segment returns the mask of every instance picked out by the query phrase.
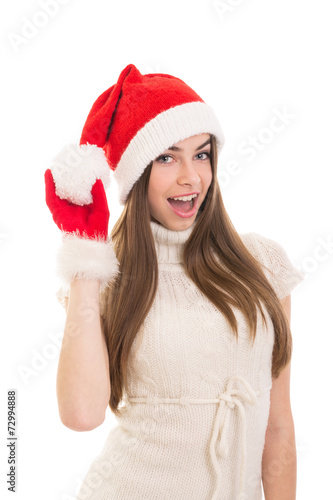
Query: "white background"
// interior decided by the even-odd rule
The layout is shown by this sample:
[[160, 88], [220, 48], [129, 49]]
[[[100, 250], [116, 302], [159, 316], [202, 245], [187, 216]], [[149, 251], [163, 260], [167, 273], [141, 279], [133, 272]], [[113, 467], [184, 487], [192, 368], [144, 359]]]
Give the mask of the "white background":
[[[45, 203], [44, 173], [53, 158], [65, 144], [79, 141], [83, 124], [94, 101], [101, 93], [115, 83], [121, 70], [129, 63], [135, 64], [142, 73], [163, 72], [180, 77], [201, 95], [216, 111], [227, 138], [218, 166], [224, 174], [221, 190], [227, 210], [238, 232], [255, 231], [282, 244], [293, 263], [308, 275], [292, 293], [292, 328], [294, 343], [292, 366], [291, 393], [298, 455], [298, 499], [331, 498], [332, 438], [331, 384], [333, 235], [332, 220], [332, 40], [332, 11], [330, 1], [278, 0], [209, 1], [199, 0], [134, 0], [116, 1], [98, 0], [20, 1], [3, 3], [1, 10], [1, 128], [2, 150], [0, 193], [1, 334], [3, 341], [1, 352], [1, 492], [1, 498], [14, 498], [7, 491], [6, 393], [11, 388], [17, 389], [18, 462], [17, 499], [52, 500], [72, 500], [91, 462], [101, 449], [108, 433], [116, 421], [108, 408], [105, 423], [94, 431], [79, 433], [65, 428], [59, 419], [55, 389], [58, 358], [65, 313], [55, 298], [59, 283], [55, 275], [55, 252], [62, 239]], [[117, 201], [117, 188], [113, 182], [108, 194], [111, 216], [110, 229], [122, 211]], [[277, 111], [287, 116], [278, 133], [267, 130]], [[251, 159], [240, 148], [253, 137], [260, 145]], [[230, 162], [236, 162], [237, 170], [230, 174]]]

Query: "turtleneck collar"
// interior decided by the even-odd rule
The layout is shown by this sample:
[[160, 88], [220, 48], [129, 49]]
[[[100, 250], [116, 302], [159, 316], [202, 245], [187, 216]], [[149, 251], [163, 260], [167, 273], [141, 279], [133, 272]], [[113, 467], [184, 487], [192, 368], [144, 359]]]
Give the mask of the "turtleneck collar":
[[182, 262], [182, 251], [185, 243], [195, 227], [197, 220], [187, 229], [180, 231], [171, 230], [156, 222], [150, 221], [151, 228], [155, 243], [157, 255], [158, 263], [178, 263]]

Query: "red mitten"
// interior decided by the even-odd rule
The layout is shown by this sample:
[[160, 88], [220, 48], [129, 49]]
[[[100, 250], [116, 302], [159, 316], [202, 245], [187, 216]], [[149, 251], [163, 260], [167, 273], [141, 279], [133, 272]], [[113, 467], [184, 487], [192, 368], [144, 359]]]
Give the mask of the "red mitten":
[[69, 285], [74, 278], [95, 279], [100, 280], [100, 291], [115, 277], [119, 269], [119, 263], [116, 257], [112, 243], [108, 238], [108, 224], [110, 215], [104, 187], [108, 187], [110, 174], [110, 168], [106, 160], [103, 150], [95, 145], [71, 145], [65, 147], [54, 160], [51, 168], [45, 171], [46, 203], [51, 212], [53, 219], [63, 234], [63, 241], [57, 255], [57, 273], [65, 285], [58, 294], [59, 301], [63, 303], [63, 297], [69, 295]]
[[91, 190], [91, 194], [93, 199], [92, 203], [85, 205], [78, 205], [57, 196], [55, 183], [50, 169], [45, 171], [46, 202], [52, 214], [53, 219], [59, 228], [64, 232], [75, 233], [84, 238], [94, 238], [107, 240], [108, 232], [109, 210], [106, 196], [103, 184], [101, 180], [97, 179]]

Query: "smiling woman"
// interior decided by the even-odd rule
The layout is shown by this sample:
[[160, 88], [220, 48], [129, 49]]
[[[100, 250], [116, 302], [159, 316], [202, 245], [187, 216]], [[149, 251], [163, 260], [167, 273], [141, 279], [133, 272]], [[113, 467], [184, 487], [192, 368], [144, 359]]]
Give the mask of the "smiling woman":
[[[212, 180], [212, 174], [210, 158], [210, 134], [198, 134], [177, 143], [169, 148], [153, 162], [150, 177], [148, 189], [148, 201], [150, 213], [153, 220], [172, 230], [184, 230], [191, 226], [205, 198]], [[172, 150], [172, 154], [167, 153]]]
[[[133, 500], [260, 500], [262, 481], [270, 497], [295, 499], [295, 461], [271, 481], [269, 475], [270, 463], [280, 456], [283, 437], [287, 436], [292, 453], [295, 448], [288, 389], [292, 342], [288, 317], [281, 302], [305, 276], [292, 265], [283, 248], [276, 242], [256, 233], [238, 234], [225, 209], [217, 178], [217, 162], [224, 143], [224, 136], [214, 112], [187, 84], [173, 76], [159, 73], [143, 75], [131, 63], [121, 73], [116, 83], [97, 98], [86, 120], [78, 147], [65, 148], [45, 174], [47, 202], [54, 220], [63, 233], [63, 243], [58, 255], [58, 270], [65, 284], [57, 296], [68, 301], [66, 322], [57, 378], [57, 393], [60, 417], [65, 426], [77, 431], [90, 430], [102, 424], [108, 405], [119, 423], [110, 430], [105, 445], [88, 470], [77, 498]], [[105, 190], [109, 181], [110, 167], [119, 186], [119, 201], [125, 208], [108, 236], [109, 212]]]

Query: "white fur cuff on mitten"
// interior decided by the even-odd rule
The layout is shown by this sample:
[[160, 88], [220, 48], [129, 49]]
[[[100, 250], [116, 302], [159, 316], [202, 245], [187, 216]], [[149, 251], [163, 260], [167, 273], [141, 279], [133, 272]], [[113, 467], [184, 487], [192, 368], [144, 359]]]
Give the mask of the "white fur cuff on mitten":
[[119, 264], [111, 241], [88, 239], [80, 237], [73, 233], [68, 233], [64, 236], [62, 244], [57, 253], [56, 264], [56, 272], [63, 282], [65, 286], [69, 287], [71, 282], [74, 278], [83, 279], [96, 279], [100, 281], [100, 290], [104, 289], [107, 285], [119, 272]]

